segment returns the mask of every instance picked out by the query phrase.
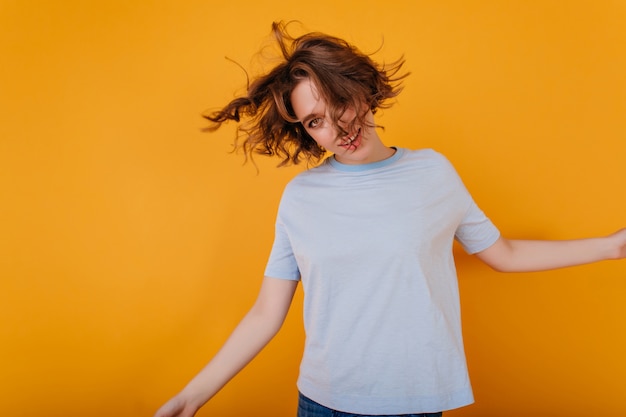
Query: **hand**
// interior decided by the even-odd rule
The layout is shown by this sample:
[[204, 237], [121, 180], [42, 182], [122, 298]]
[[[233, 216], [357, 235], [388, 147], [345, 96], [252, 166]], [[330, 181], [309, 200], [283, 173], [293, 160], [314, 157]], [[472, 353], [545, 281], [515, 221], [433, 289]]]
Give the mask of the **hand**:
[[193, 417], [198, 409], [196, 406], [192, 406], [185, 398], [180, 395], [177, 395], [164, 404], [156, 413], [153, 417]]
[[626, 258], [626, 228], [624, 228], [607, 237], [614, 243], [614, 254], [611, 259], [621, 259]]

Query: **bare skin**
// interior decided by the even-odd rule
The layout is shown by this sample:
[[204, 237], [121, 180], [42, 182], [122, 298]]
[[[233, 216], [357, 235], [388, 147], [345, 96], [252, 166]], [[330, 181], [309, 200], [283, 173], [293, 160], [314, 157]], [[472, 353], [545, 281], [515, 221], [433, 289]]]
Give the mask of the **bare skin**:
[[[153, 417], [191, 417], [260, 352], [279, 330], [286, 316], [298, 283], [294, 281], [265, 277], [256, 302], [236, 328], [218, 353], [188, 384], [182, 391], [163, 405]], [[497, 271], [506, 272], [525, 272], [555, 269], [607, 260], [626, 259], [626, 227], [606, 237], [560, 241], [514, 240], [501, 237], [490, 247], [475, 255], [482, 261]], [[373, 127], [363, 127], [342, 137], [327, 119], [326, 105], [316, 92], [316, 87], [305, 79], [294, 90], [291, 98], [294, 111], [311, 136], [322, 146], [333, 153], [338, 161], [347, 164], [363, 164], [383, 160], [393, 155], [394, 149], [385, 147]]]
[[557, 241], [539, 240], [511, 240], [501, 237], [494, 245], [475, 255], [482, 261], [494, 269], [501, 272], [527, 272], [549, 270], [590, 263], [605, 260], [614, 260], [626, 258], [626, 229], [622, 229], [606, 237], [596, 238]]
[[266, 277], [263, 282], [255, 304], [234, 330], [219, 352], [215, 356], [189, 383], [181, 392], [166, 403], [157, 412], [154, 417], [187, 417], [194, 416], [198, 409], [217, 393], [223, 386], [257, 355], [279, 330], [286, 316], [298, 283], [293, 281]]
[[[334, 158], [340, 163], [352, 165], [372, 163], [388, 158], [394, 154], [395, 150], [384, 145], [373, 125], [373, 114], [369, 110], [365, 118], [370, 126], [354, 126], [353, 130], [346, 135], [340, 135], [329, 117], [325, 100], [321, 98], [315, 85], [306, 78], [298, 84], [294, 89], [291, 96], [291, 101], [295, 114], [310, 136], [321, 146], [328, 151], [334, 154]], [[356, 114], [355, 109], [348, 109], [344, 114], [339, 122], [343, 127], [347, 127]]]

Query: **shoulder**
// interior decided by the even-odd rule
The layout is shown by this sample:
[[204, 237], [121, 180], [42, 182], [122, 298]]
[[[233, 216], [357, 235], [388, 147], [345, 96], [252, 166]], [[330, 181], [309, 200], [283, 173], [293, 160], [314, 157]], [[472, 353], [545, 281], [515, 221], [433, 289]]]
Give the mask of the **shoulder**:
[[404, 148], [403, 151], [406, 158], [412, 160], [429, 161], [433, 163], [445, 163], [449, 164], [448, 159], [441, 153], [436, 150], [430, 148], [418, 149], [408, 149]]
[[416, 182], [426, 183], [441, 190], [455, 190], [460, 187], [463, 188], [462, 180], [454, 166], [445, 155], [433, 149], [427, 148], [428, 149], [410, 150], [405, 150], [405, 172], [410, 173]]
[[331, 169], [327, 158], [316, 166], [307, 169], [299, 173], [287, 183], [283, 191], [283, 198], [294, 193], [299, 193], [304, 188], [317, 184], [323, 183], [327, 181], [329, 176], [333, 175], [333, 170]]
[[446, 172], [455, 171], [454, 167], [446, 156], [436, 150], [428, 148], [415, 150], [409, 149], [403, 149], [404, 154], [402, 159], [406, 165], [407, 164], [416, 168], [420, 168], [429, 170], [444, 171]]
[[288, 182], [288, 186], [296, 185], [301, 183], [305, 183], [309, 181], [314, 181], [318, 178], [324, 176], [331, 175], [334, 171], [331, 166], [329, 162], [329, 158], [325, 158], [322, 162], [315, 166], [307, 169], [299, 173], [293, 178]]

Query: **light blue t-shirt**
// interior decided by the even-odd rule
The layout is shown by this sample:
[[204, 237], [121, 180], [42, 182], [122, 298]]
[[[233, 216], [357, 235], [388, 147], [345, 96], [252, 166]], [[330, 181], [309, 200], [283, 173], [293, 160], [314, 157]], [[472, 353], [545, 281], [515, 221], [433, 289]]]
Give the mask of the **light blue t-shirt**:
[[399, 148], [389, 159], [365, 165], [344, 165], [330, 157], [319, 166], [299, 174], [286, 186], [278, 211], [275, 240], [265, 273], [269, 277], [296, 280], [301, 279], [304, 291], [304, 319], [306, 342], [297, 385], [302, 394], [329, 408], [359, 414], [401, 414], [437, 412], [456, 408], [473, 402], [462, 343], [458, 287], [452, 248], [455, 237], [470, 254], [490, 247], [499, 237], [499, 231], [475, 204], [453, 167], [442, 155], [432, 150], [413, 151]]

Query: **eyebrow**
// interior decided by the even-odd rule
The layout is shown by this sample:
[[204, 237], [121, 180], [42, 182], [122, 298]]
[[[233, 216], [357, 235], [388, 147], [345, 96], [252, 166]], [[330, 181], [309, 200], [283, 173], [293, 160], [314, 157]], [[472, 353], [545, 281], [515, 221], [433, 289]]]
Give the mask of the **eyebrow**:
[[301, 120], [300, 119], [300, 123], [304, 124], [310, 120], [319, 117], [324, 117], [322, 116], [321, 116], [317, 113], [312, 113], [306, 116]]

